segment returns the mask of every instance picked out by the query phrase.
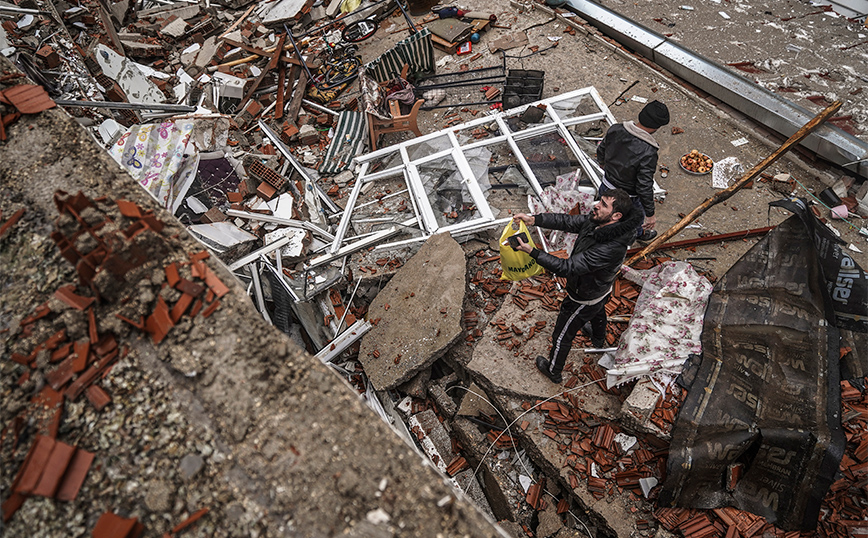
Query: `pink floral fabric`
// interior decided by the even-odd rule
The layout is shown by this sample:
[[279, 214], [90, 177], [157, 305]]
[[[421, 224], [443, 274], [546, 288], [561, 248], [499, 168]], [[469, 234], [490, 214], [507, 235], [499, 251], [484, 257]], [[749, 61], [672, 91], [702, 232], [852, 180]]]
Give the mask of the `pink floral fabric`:
[[627, 328], [622, 335], [614, 359], [614, 368], [610, 368], [609, 374], [616, 376], [618, 384], [643, 375], [650, 375], [664, 385], [668, 385], [677, 376], [689, 354], [698, 354], [702, 351], [700, 338], [703, 325], [704, 314], [713, 286], [707, 279], [697, 274], [688, 262], [667, 262], [648, 270], [640, 271], [624, 266], [622, 270], [625, 278], [642, 285], [642, 290], [637, 300], [633, 315]]

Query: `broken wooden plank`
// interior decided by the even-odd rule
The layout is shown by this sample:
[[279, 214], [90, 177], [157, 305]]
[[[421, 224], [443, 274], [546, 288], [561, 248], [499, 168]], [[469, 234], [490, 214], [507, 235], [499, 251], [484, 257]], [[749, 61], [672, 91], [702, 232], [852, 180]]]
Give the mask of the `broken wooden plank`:
[[278, 44], [269, 62], [254, 82], [241, 102], [237, 110], [244, 110], [244, 108], [269, 72], [277, 66], [286, 38], [286, 34], [282, 34], [279, 39]]
[[[662, 244], [657, 247], [657, 250], [673, 250], [726, 241], [742, 239], [764, 235], [775, 228], [775, 226], [769, 226], [760, 228], [752, 229], [741, 231], [718, 234]], [[641, 251], [643, 247], [637, 247], [628, 250], [626, 255], [632, 255]]]

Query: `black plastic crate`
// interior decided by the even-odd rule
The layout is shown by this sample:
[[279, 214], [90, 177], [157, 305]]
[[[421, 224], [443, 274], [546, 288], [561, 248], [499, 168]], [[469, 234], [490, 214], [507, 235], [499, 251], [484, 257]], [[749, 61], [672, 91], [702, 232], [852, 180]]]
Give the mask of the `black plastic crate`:
[[509, 70], [505, 82], [503, 96], [503, 105], [505, 109], [513, 108], [525, 104], [540, 100], [542, 95], [545, 71], [537, 70]]

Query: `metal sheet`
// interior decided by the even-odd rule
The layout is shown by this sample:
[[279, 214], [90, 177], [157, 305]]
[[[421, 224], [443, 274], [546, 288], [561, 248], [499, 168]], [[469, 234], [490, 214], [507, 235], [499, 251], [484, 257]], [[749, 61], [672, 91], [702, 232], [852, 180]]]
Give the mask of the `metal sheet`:
[[[605, 34], [683, 79], [766, 126], [787, 137], [790, 136], [815, 116], [807, 110], [727, 70], [718, 64], [688, 49], [613, 11], [587, 0], [568, 0], [567, 4]], [[868, 158], [868, 144], [835, 126], [827, 124], [820, 127], [802, 141], [801, 145], [814, 151], [824, 158], [864, 177], [868, 177], [868, 162], [845, 165], [850, 162]]]

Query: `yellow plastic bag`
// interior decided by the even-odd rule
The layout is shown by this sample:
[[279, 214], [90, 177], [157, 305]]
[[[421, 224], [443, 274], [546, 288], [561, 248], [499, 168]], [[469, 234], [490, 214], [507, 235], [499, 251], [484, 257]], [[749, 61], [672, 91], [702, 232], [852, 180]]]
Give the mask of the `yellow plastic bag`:
[[524, 252], [515, 250], [508, 244], [508, 238], [513, 235], [524, 233], [528, 240], [524, 242], [535, 248], [535, 244], [524, 222], [519, 221], [519, 228], [514, 230], [512, 221], [507, 224], [500, 237], [500, 258], [502, 269], [501, 280], [520, 281], [543, 272], [543, 268], [528, 254]]

